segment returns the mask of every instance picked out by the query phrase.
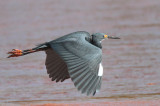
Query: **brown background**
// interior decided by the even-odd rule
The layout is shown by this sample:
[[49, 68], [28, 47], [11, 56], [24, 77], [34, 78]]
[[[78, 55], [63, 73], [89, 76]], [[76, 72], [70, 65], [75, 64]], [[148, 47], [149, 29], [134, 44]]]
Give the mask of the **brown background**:
[[[148, 100], [160, 99], [160, 89], [160, 0], [62, 0], [0, 0], [0, 103], [7, 104], [32, 104], [55, 103], [99, 103], [111, 101]], [[107, 40], [103, 42], [103, 58], [104, 74], [102, 88], [100, 92], [95, 97], [82, 95], [76, 89], [70, 79], [62, 83], [57, 83], [53, 82], [49, 79], [44, 65], [45, 59], [45, 53], [41, 52], [29, 55], [23, 57], [6, 59], [6, 52], [14, 48], [22, 49], [26, 49], [34, 47], [37, 44], [52, 40], [63, 35], [76, 31], [84, 30], [91, 33], [96, 32], [102, 32], [111, 35], [120, 36], [122, 40]]]

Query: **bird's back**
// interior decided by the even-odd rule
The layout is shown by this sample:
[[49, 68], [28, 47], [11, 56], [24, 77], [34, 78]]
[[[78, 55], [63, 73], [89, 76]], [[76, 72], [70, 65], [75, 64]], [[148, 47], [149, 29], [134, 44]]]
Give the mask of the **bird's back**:
[[63, 36], [52, 41], [50, 42], [59, 42], [72, 38], [79, 39], [79, 40], [84, 38], [85, 39], [88, 41], [91, 41], [91, 36], [88, 32], [84, 31], [76, 31], [78, 32], [74, 32]]

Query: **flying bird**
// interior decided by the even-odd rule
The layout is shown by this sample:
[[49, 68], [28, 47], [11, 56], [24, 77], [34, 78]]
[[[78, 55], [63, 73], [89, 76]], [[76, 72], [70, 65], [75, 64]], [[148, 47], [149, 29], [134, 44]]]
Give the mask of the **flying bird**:
[[76, 88], [83, 93], [84, 93], [88, 95], [92, 94], [93, 95], [100, 90], [103, 72], [102, 59], [102, 46], [101, 41], [105, 39], [120, 39], [119, 37], [109, 36], [103, 33], [97, 33], [89, 34], [88, 32], [84, 31], [78, 31], [66, 35], [51, 41], [43, 43], [35, 47], [35, 48], [24, 50], [13, 49], [13, 50], [7, 53], [11, 55], [9, 55], [8, 58], [13, 57], [23, 56], [32, 53], [40, 51], [45, 51], [46, 55], [46, 59], [45, 63], [47, 71], [47, 72], [52, 80], [57, 82], [61, 81], [62, 82], [70, 77], [73, 82]]

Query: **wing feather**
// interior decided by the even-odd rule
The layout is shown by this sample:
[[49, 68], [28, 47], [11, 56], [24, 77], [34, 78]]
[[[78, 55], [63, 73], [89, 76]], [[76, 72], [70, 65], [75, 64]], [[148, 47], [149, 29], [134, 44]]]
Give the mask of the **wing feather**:
[[[99, 75], [98, 77], [99, 64], [101, 63], [102, 59], [102, 50], [99, 48], [91, 44], [90, 42], [86, 41], [86, 37], [90, 37], [90, 35], [88, 33], [84, 32], [76, 32], [53, 41], [49, 42], [51, 48], [60, 56], [63, 61], [67, 66], [67, 69], [68, 73], [77, 89], [83, 93], [86, 93], [87, 95], [92, 94], [93, 96], [96, 92], [96, 90], [99, 90], [101, 85], [101, 79]], [[60, 81], [60, 80], [62, 81], [66, 78], [63, 76], [59, 74], [66, 72], [56, 69], [54, 74], [51, 74], [53, 80]], [[56, 61], [58, 67], [59, 66], [57, 62]]]
[[47, 49], [46, 52], [47, 55], [46, 58], [45, 66], [46, 64], [47, 73], [49, 74], [49, 78], [53, 78], [52, 79], [53, 82], [56, 78], [57, 79], [56, 82], [59, 82], [61, 79], [61, 83], [62, 82], [66, 79], [70, 78], [67, 67], [66, 63], [64, 62], [58, 54], [55, 54], [57, 53], [52, 50], [54, 49]]

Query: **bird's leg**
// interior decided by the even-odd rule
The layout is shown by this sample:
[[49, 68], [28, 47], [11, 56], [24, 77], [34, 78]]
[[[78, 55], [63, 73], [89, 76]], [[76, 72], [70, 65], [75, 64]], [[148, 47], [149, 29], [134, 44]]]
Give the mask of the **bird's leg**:
[[8, 56], [8, 58], [13, 57], [17, 57], [21, 56], [32, 53], [39, 51], [41, 51], [41, 49], [37, 49], [33, 48], [33, 49], [22, 50], [14, 49], [11, 51], [7, 53], [11, 55]]
[[8, 58], [13, 57], [17, 57], [22, 55], [22, 53], [23, 55], [22, 50], [15, 49], [11, 49], [13, 50], [7, 53], [11, 55], [8, 56]]
[[36, 47], [31, 49], [23, 50], [14, 49], [11, 51], [7, 53], [11, 55], [8, 56], [8, 58], [13, 57], [17, 57], [21, 56], [32, 53], [40, 51], [48, 50], [46, 49], [51, 48], [46, 44], [48, 43], [44, 43], [44, 44], [39, 45]]

